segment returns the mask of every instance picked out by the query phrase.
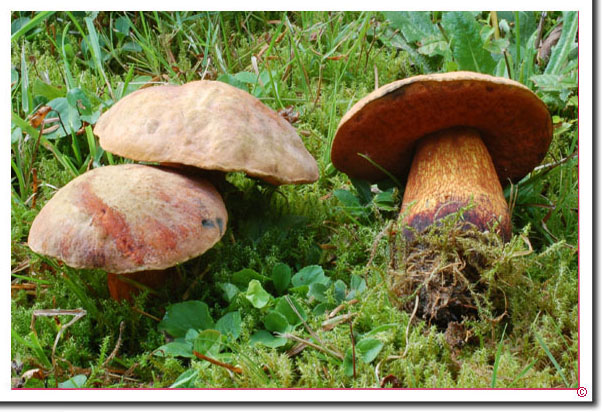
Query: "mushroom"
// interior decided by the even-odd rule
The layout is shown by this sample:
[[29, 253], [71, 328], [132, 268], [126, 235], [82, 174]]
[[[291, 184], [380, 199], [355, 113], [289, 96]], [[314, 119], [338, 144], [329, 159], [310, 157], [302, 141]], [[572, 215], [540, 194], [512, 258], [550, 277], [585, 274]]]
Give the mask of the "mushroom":
[[202, 254], [215, 245], [224, 234], [227, 223], [227, 213], [221, 196], [209, 182], [201, 178], [193, 178], [169, 169], [152, 166], [133, 164], [125, 164], [98, 168], [80, 175], [62, 188], [47, 202], [33, 222], [29, 233], [28, 244], [34, 252], [59, 259], [69, 266], [76, 268], [102, 269], [110, 273], [109, 284], [111, 296], [117, 300], [131, 297], [131, 289], [119, 284], [116, 274], [128, 274], [143, 283], [149, 278], [156, 283], [164, 281], [160, 271]]
[[[107, 151], [136, 161], [153, 162], [172, 167], [197, 175], [203, 171], [235, 172], [240, 171], [275, 185], [308, 183], [318, 180], [319, 173], [316, 161], [307, 150], [293, 127], [279, 115], [247, 92], [218, 81], [195, 81], [181, 85], [163, 85], [138, 90], [120, 100], [99, 118], [94, 130], [102, 147]], [[208, 178], [224, 177], [205, 173]]]
[[[332, 145], [331, 158], [334, 166], [352, 177], [374, 181], [386, 178], [385, 170], [406, 182], [401, 211], [407, 226], [422, 231], [444, 216], [467, 207], [462, 219], [469, 225], [475, 225], [481, 232], [495, 228], [505, 242], [511, 237], [511, 221], [501, 184], [518, 181], [543, 160], [553, 135], [551, 117], [544, 103], [530, 90], [520, 83], [504, 78], [469, 72], [453, 72], [442, 74], [420, 75], [388, 84], [374, 91], [355, 104], [341, 120]], [[413, 238], [413, 231], [405, 230], [405, 238]]]
[[222, 82], [201, 80], [181, 85], [163, 85], [139, 90], [123, 98], [100, 117], [94, 130], [102, 147], [109, 152], [138, 161], [156, 162], [173, 165], [181, 164], [207, 170], [216, 170], [224, 172], [241, 171], [275, 185], [309, 183], [317, 180], [319, 176], [316, 161], [307, 150], [295, 130], [289, 123], [259, 100], [248, 93]]

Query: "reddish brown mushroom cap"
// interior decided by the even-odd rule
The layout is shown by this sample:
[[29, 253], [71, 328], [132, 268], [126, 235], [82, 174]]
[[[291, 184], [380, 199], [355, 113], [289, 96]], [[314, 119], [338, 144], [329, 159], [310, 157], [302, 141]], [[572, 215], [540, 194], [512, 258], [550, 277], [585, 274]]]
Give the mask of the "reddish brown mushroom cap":
[[143, 89], [126, 96], [101, 116], [94, 129], [102, 147], [110, 152], [139, 161], [185, 164], [207, 170], [217, 170], [225, 172], [241, 171], [274, 184], [305, 183], [316, 181], [319, 176], [317, 164], [292, 126], [280, 116], [252, 95], [225, 83], [212, 81], [195, 81], [180, 86], [165, 85]]
[[502, 184], [522, 178], [543, 160], [553, 136], [551, 117], [545, 105], [535, 94], [522, 84], [508, 79], [470, 72], [453, 72], [442, 74], [420, 75], [388, 84], [376, 90], [356, 103], [341, 120], [332, 145], [331, 158], [335, 167], [353, 177], [375, 181], [386, 177], [383, 172], [358, 155], [363, 154], [392, 174], [405, 180], [410, 166], [416, 141], [428, 134], [458, 126], [466, 126], [478, 130], [492, 158], [498, 176]]
[[58, 258], [73, 268], [98, 268], [114, 273], [126, 273], [167, 268], [202, 254], [216, 243], [223, 236], [227, 222], [227, 213], [221, 197], [212, 185], [204, 179], [187, 177], [175, 171], [146, 165], [130, 164], [97, 168], [78, 177], [59, 190], [42, 209], [32, 224], [28, 240], [29, 246], [34, 252]]

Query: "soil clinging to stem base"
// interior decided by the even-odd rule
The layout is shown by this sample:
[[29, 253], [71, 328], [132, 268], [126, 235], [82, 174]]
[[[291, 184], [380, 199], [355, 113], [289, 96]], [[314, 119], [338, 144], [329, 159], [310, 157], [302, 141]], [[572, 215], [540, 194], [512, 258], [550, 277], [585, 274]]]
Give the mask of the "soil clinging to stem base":
[[[519, 284], [523, 272], [520, 258], [525, 253], [514, 253], [516, 239], [505, 245], [497, 234], [466, 228], [461, 211], [439, 221], [425, 232], [415, 234], [411, 240], [407, 240], [402, 233], [405, 228], [401, 228], [390, 238], [389, 289], [399, 308], [446, 332], [446, 336], [454, 336], [452, 346], [460, 346], [467, 342], [472, 333], [463, 326], [469, 321], [488, 321], [493, 326], [503, 320], [510, 321], [508, 310], [508, 297], [513, 285]], [[457, 336], [457, 330], [462, 330], [462, 337]]]

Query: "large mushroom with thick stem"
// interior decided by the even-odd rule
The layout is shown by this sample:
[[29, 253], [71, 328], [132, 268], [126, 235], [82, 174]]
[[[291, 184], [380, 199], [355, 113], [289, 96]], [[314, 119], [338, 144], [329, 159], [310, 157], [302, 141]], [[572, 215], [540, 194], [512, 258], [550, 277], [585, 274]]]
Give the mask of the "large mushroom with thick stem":
[[97, 168], [81, 175], [60, 189], [44, 206], [34, 221], [29, 232], [28, 245], [34, 252], [56, 258], [73, 268], [103, 269], [109, 273], [108, 283], [111, 296], [115, 299], [131, 299], [134, 287], [128, 287], [128, 282], [117, 282], [117, 273], [149, 286], [161, 287], [166, 280], [164, 270], [202, 254], [215, 245], [223, 236], [227, 223], [227, 212], [221, 196], [211, 184], [203, 178], [186, 176], [175, 170], [145, 165], [129, 164]]
[[[401, 212], [405, 217], [403, 222], [417, 231], [422, 231], [441, 218], [462, 209], [466, 210], [463, 216], [465, 223], [474, 225], [481, 231], [495, 229], [506, 242], [511, 236], [511, 220], [501, 185], [520, 180], [543, 160], [553, 136], [551, 117], [545, 104], [530, 90], [520, 83], [504, 78], [469, 72], [454, 72], [442, 74], [422, 75], [397, 81], [379, 88], [359, 101], [341, 120], [332, 145], [331, 158], [335, 167], [352, 177], [375, 181], [385, 178], [384, 169], [406, 183]], [[405, 231], [407, 237], [412, 237], [412, 231]]]

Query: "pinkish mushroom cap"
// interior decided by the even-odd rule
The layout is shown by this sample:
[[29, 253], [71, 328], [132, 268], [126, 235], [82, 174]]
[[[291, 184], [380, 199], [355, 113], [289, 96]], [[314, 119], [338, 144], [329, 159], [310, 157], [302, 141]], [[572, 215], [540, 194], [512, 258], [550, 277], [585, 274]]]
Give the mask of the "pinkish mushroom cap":
[[316, 161], [306, 149], [296, 131], [288, 122], [252, 95], [235, 87], [216, 81], [196, 81], [181, 85], [163, 85], [139, 90], [123, 98], [101, 116], [94, 129], [102, 147], [109, 152], [139, 161], [183, 164], [203, 169], [227, 172], [240, 171], [274, 184], [308, 183], [318, 180], [319, 173]]
[[33, 252], [54, 257], [75, 268], [98, 268], [114, 273], [127, 273], [168, 268], [202, 254], [220, 240], [224, 233], [227, 223], [227, 213], [222, 198], [212, 185], [204, 179], [188, 177], [175, 171], [146, 165], [128, 164], [97, 168], [79, 176], [60, 189], [42, 209], [34, 221], [30, 230], [28, 243]]

